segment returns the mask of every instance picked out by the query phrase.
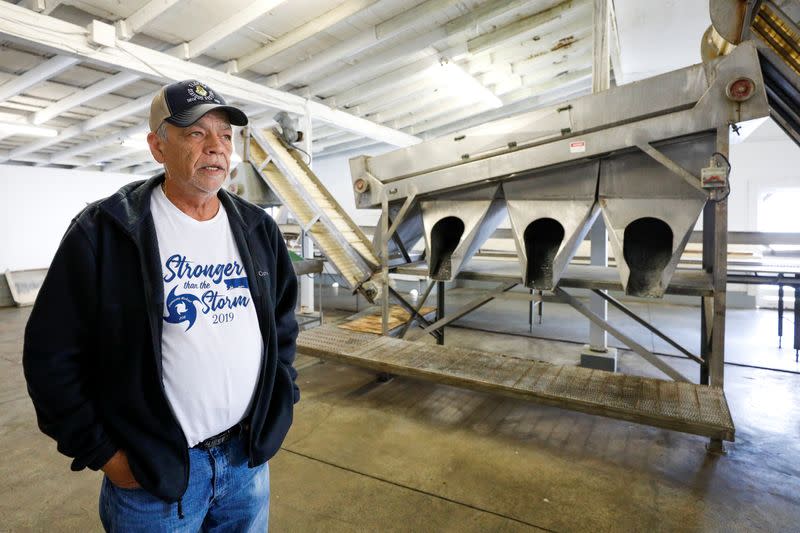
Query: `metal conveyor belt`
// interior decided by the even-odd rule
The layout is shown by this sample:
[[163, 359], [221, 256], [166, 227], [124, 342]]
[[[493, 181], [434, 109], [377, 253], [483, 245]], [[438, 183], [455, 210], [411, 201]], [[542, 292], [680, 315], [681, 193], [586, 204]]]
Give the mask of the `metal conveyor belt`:
[[[321, 251], [344, 278], [350, 288], [365, 288], [360, 284], [370, 277], [379, 263], [371, 244], [361, 230], [294, 151], [290, 151], [282, 140], [275, 132], [268, 130], [261, 133], [252, 130], [250, 134], [250, 141], [247, 147], [247, 156], [265, 182], [309, 234]], [[366, 288], [365, 295], [371, 302], [377, 296], [370, 285]]]

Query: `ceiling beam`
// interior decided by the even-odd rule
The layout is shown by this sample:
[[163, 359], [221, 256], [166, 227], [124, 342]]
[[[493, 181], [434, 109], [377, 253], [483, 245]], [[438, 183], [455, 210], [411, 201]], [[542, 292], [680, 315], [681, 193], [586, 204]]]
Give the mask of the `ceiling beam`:
[[594, 21], [593, 44], [593, 92], [595, 93], [604, 91], [610, 89], [610, 48], [609, 44], [610, 28], [610, 8], [611, 0], [594, 0]]
[[399, 14], [392, 18], [359, 33], [354, 37], [338, 43], [304, 61], [298, 63], [268, 78], [268, 86], [273, 87], [282, 87], [307, 75], [312, 74], [337, 61], [342, 60], [368, 49], [395, 36], [408, 29], [428, 28], [436, 24], [435, 15], [445, 9], [460, 3], [460, 0], [427, 0], [427, 1]]
[[359, 84], [355, 87], [341, 92], [328, 99], [334, 105], [343, 107], [367, 101], [376, 97], [381, 97], [387, 86], [393, 86], [401, 82], [415, 82], [424, 77], [426, 69], [440, 65], [440, 60], [437, 53], [427, 58], [405, 66]]
[[24, 0], [21, 5], [26, 8], [36, 12], [48, 15], [58, 6], [63, 3], [63, 0]]
[[226, 65], [226, 72], [233, 74], [242, 72], [259, 63], [327, 29], [376, 2], [376, 0], [350, 0], [343, 3], [320, 16], [282, 35], [275, 40], [234, 60], [229, 61]]
[[426, 76], [418, 81], [407, 84], [405, 83], [399, 83], [384, 91], [380, 96], [357, 106], [351, 109], [352, 112], [370, 119], [377, 122], [383, 122], [373, 115], [387, 110], [391, 111], [395, 110], [397, 106], [418, 99], [436, 91], [436, 83], [441, 81], [432, 76]]
[[363, 155], [367, 150], [371, 151], [379, 147], [387, 148], [387, 145], [380, 143], [375, 143], [372, 141], [365, 139], [360, 143], [358, 142], [346, 143], [336, 147], [332, 147], [328, 150], [314, 155], [318, 160], [335, 157], [341, 157], [353, 155]]
[[136, 166], [145, 163], [149, 163], [154, 162], [149, 151], [139, 149], [132, 154], [117, 161], [113, 161], [101, 167], [103, 172], [115, 172], [132, 166]]
[[85, 142], [72, 147], [63, 151], [58, 154], [58, 158], [52, 158], [55, 160], [62, 160], [66, 158], [92, 151], [115, 143], [121, 143], [126, 140], [135, 135], [140, 134], [149, 130], [149, 125], [147, 120], [133, 126], [118, 131], [95, 140]]
[[[409, 55], [446, 40], [463, 35], [477, 35], [482, 27], [492, 23], [506, 14], [529, 6], [530, 0], [494, 0], [445, 23], [423, 33], [411, 33], [409, 37], [395, 44], [391, 48], [360, 61], [354, 66], [340, 70], [334, 74], [320, 76], [318, 80], [309, 84], [309, 90], [312, 95], [321, 95], [325, 93], [336, 93], [338, 89], [360, 79], [368, 78], [380, 71], [385, 71], [387, 65], [395, 64], [402, 59], [401, 55]], [[562, 3], [571, 3], [571, 0]]]
[[[29, 163], [33, 163], [38, 166], [50, 164], [49, 159], [46, 155], [39, 156], [37, 155], [25, 155], [15, 159], [16, 161]], [[62, 163], [63, 165], [80, 166], [85, 166], [86, 162], [85, 158], [72, 158]], [[1, 156], [5, 154], [0, 154]]]
[[272, 9], [286, 1], [287, 0], [257, 0], [237, 12], [232, 16], [214, 25], [212, 29], [186, 42], [179, 44], [168, 52], [185, 60], [195, 58], [214, 45], [262, 16]]
[[[333, 105], [344, 106], [357, 105], [350, 110], [362, 116], [384, 107], [384, 103], [396, 97], [402, 98], [411, 90], [416, 90], [435, 81], [429, 71], [439, 66], [443, 59], [453, 60], [466, 55], [467, 44], [463, 46], [455, 46], [443, 51], [428, 47], [424, 51], [428, 56], [415, 62], [361, 83], [351, 89], [336, 94], [325, 100]], [[561, 30], [556, 31], [550, 30], [541, 36], [532, 51], [529, 44], [519, 53], [526, 58], [543, 56], [556, 47], [561, 49], [570, 47], [565, 40], [573, 40], [591, 31], [591, 6], [588, 2], [578, 2], [576, 11], [587, 11], [588, 17], [582, 17]], [[467, 72], [473, 75], [498, 69], [499, 65], [494, 65], [497, 54], [504, 52], [496, 50], [498, 44], [493, 39], [508, 40], [508, 31], [491, 32], [492, 38], [483, 39], [483, 34], [475, 38], [481, 41], [475, 41], [481, 52], [469, 58]], [[515, 32], [521, 40], [535, 28], [538, 13], [524, 19], [527, 24], [513, 26]], [[318, 93], [323, 85], [317, 84], [308, 88], [309, 94]], [[505, 64], [506, 76], [513, 76], [511, 65]], [[350, 79], [355, 79], [361, 74], [356, 71], [351, 74]], [[580, 9], [585, 4], [586, 9]]]
[[[0, 33], [10, 39], [29, 45], [46, 48], [54, 52], [74, 55], [84, 61], [131, 72], [143, 77], [163, 82], [179, 81], [184, 79], [198, 78], [204, 80], [229, 99], [304, 114], [308, 111], [315, 119], [332, 124], [340, 128], [397, 146], [406, 146], [420, 142], [418, 138], [326, 106], [289, 93], [277, 90], [200, 65], [173, 57], [167, 54], [127, 42], [118, 42], [113, 46], [98, 46], [91, 41], [84, 28], [50, 17], [37, 14], [9, 3], [0, 2]], [[50, 37], [47, 42], [42, 42], [39, 38], [45, 29]]]
[[86, 102], [102, 95], [106, 94], [135, 81], [140, 78], [137, 75], [126, 72], [122, 72], [104, 79], [84, 89], [70, 95], [33, 114], [32, 123], [35, 125], [40, 125], [64, 112], [81, 105]]
[[181, 0], [151, 0], [124, 20], [120, 20], [115, 23], [117, 37], [123, 40], [128, 40], [131, 38], [150, 22], [159, 16], [172, 6]]
[[[58, 136], [23, 145], [4, 155], [0, 154], [0, 163], [12, 159], [16, 159], [22, 156], [62, 142], [83, 134], [141, 111], [149, 107], [155, 91], [123, 105], [86, 120], [81, 123], [71, 126], [61, 131]], [[61, 154], [57, 153], [50, 156], [50, 163], [56, 163], [63, 162]]]
[[578, 17], [587, 11], [591, 11], [591, 3], [587, 0], [568, 0], [549, 9], [533, 14], [504, 26], [470, 39], [466, 45], [470, 54], [477, 54], [488, 51], [492, 48], [513, 42], [518, 42], [524, 39], [531, 32], [556, 22], [563, 24], [564, 21]]
[[609, 7], [610, 11], [609, 15], [611, 28], [610, 41], [610, 55], [611, 65], [614, 75], [614, 81], [615, 85], [619, 85], [624, 82], [621, 61], [621, 52], [617, 22], [616, 12], [613, 0]]
[[131, 174], [146, 175], [150, 175], [159, 172], [163, 169], [163, 165], [154, 161], [149, 163], [143, 163], [143, 164], [133, 168], [130, 171]]
[[474, 109], [468, 108], [439, 117], [416, 123], [405, 130], [419, 135], [423, 134], [426, 139], [447, 134], [453, 131], [457, 131], [530, 110], [535, 106], [543, 105], [541, 102], [556, 103], [566, 98], [566, 94], [588, 93], [591, 85], [591, 68], [582, 70], [556, 77], [531, 87], [524, 87], [516, 91], [499, 96], [504, 103], [503, 107], [476, 113]]
[[365, 140], [363, 137], [348, 133], [344, 133], [326, 138], [321, 141], [314, 141], [313, 146], [313, 152], [316, 153], [322, 152], [332, 146], [335, 146], [347, 142], [358, 140], [369, 142], [373, 142], [370, 140]]
[[56, 55], [26, 72], [14, 78], [0, 86], [0, 102], [7, 100], [23, 92], [29, 88], [37, 84], [58, 74], [79, 62], [77, 58], [60, 55]]
[[123, 143], [118, 146], [113, 148], [105, 147], [93, 154], [86, 155], [86, 163], [85, 167], [90, 168], [94, 170], [98, 163], [109, 162], [119, 158], [128, 156], [135, 152], [139, 152], [143, 149], [137, 146], [131, 147]]
[[[513, 74], [512, 64], [530, 59], [534, 59], [553, 51], [564, 50], [574, 45], [576, 41], [591, 36], [593, 29], [592, 9], [588, 9], [586, 15], [553, 28], [544, 29], [536, 28], [535, 41], [521, 39], [517, 45], [508, 45], [499, 49], [491, 47], [480, 53], [472, 55], [468, 61], [468, 71], [473, 74], [481, 73], [493, 70]], [[526, 32], [529, 36], [531, 32]]]

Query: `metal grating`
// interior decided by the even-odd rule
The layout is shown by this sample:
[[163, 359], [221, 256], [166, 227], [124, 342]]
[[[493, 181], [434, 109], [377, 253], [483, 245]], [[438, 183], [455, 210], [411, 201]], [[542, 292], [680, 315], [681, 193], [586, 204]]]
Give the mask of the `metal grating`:
[[425, 379], [477, 390], [494, 392], [543, 404], [715, 438], [733, 441], [735, 430], [724, 393], [720, 388], [606, 372], [571, 366], [553, 365], [545, 362], [466, 349], [410, 342], [394, 338], [356, 332], [331, 326], [325, 326], [302, 332], [298, 339], [298, 351], [313, 356], [340, 361], [376, 370]]

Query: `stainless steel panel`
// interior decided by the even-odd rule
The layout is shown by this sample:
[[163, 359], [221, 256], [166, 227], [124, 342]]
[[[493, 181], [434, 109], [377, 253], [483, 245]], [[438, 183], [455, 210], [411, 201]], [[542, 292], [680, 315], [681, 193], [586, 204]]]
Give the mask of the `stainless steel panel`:
[[[598, 196], [617, 264], [622, 284], [627, 294], [646, 297], [662, 297], [706, 201], [706, 193], [693, 187], [645, 154], [639, 152], [619, 155], [602, 160]], [[694, 175], [698, 175], [715, 150], [715, 134], [656, 146], [662, 153]]]
[[595, 161], [578, 165], [535, 173], [503, 184], [523, 282], [526, 286], [542, 290], [550, 290], [556, 286], [564, 270], [589, 230], [599, 212], [595, 199], [600, 162]]
[[230, 190], [247, 200], [261, 207], [280, 206], [282, 203], [278, 197], [266, 184], [249, 161], [244, 161], [232, 170], [230, 176]]
[[[402, 243], [407, 252], [410, 252], [414, 247], [424, 236], [424, 229], [422, 217], [422, 212], [419, 203], [415, 202], [408, 210], [404, 218], [401, 222], [396, 231], [396, 236]], [[401, 252], [395, 240], [391, 239], [389, 243], [389, 258], [400, 257]], [[394, 221], [402, 206], [402, 202], [396, 202], [389, 206], [389, 211], [390, 219]]]
[[439, 281], [452, 280], [478, 249], [492, 234], [506, 216], [505, 203], [502, 197], [498, 197], [499, 185], [492, 185], [457, 193], [452, 193], [435, 200], [422, 200], [420, 204], [425, 231], [426, 249], [429, 266], [429, 277]]
[[564, 132], [579, 132], [691, 106], [701, 98], [707, 87], [704, 71], [700, 64], [680, 70], [557, 105], [460, 131], [447, 136], [390, 152], [384, 155], [366, 158], [363, 169], [384, 183], [397, 179], [435, 170], [447, 166], [462, 164], [479, 158], [504, 152], [555, 137], [561, 137]]
[[[633, 148], [642, 143], [651, 143], [716, 129], [729, 123], [767, 116], [770, 112], [755, 46], [747, 41], [736, 48], [731, 54], [706, 65], [713, 81], [694, 107], [680, 110], [680, 106], [659, 113], [667, 93], [696, 93], [702, 68], [694, 67], [677, 78], [684, 80], [684, 87], [679, 84], [663, 86], [672, 78], [668, 76], [633, 84], [624, 91], [613, 90], [570, 102], [573, 127], [587, 132], [510, 150], [490, 157], [454, 164], [449, 167], [402, 179], [393, 179], [405, 173], [405, 168], [387, 169], [380, 177], [391, 182], [384, 185], [374, 175], [376, 158], [360, 158], [350, 162], [354, 180], [362, 178], [370, 183], [370, 189], [355, 196], [358, 207], [375, 207], [380, 205], [380, 197], [385, 192], [391, 202], [411, 194], [424, 195], [468, 187], [491, 180], [508, 180], [537, 169], [585, 159]], [[725, 93], [728, 83], [740, 77], [747, 77], [755, 81], [756, 91], [750, 99], [741, 103], [730, 102]], [[624, 118], [633, 114], [628, 107], [641, 114], [636, 122], [624, 122]], [[415, 149], [422, 150], [426, 142], [404, 150], [411, 158]], [[579, 151], [571, 144], [577, 141], [584, 143]], [[681, 98], [674, 97], [669, 101], [674, 104], [681, 102]]]

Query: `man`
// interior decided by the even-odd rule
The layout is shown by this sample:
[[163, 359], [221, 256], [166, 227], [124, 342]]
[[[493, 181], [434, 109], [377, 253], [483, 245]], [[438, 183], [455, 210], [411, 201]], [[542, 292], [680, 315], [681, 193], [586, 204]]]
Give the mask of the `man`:
[[276, 223], [261, 209], [220, 189], [229, 172], [233, 127], [247, 125], [247, 117], [204, 83], [192, 80], [164, 86], [151, 103], [148, 142], [153, 158], [164, 165], [164, 173], [149, 180], [130, 183], [112, 196], [87, 206], [71, 223], [54, 258], [26, 327], [23, 362], [40, 429], [57, 441], [59, 451], [73, 458], [72, 469], [99, 469], [105, 473], [100, 494], [100, 519], [107, 531], [266, 531], [268, 520], [269, 480], [267, 460], [277, 452], [291, 424], [293, 405], [300, 399], [293, 362], [298, 328], [294, 315], [297, 285], [290, 259]]

